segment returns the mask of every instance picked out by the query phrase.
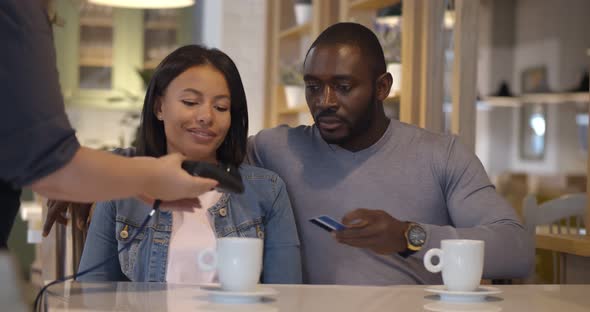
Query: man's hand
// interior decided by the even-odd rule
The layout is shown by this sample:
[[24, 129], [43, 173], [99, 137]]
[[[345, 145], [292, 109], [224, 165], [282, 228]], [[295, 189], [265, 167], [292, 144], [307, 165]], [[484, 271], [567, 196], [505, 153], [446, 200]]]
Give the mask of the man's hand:
[[349, 213], [343, 217], [342, 223], [348, 227], [347, 229], [334, 232], [334, 237], [341, 243], [356, 247], [369, 249], [376, 253], [380, 254], [387, 255], [403, 251], [407, 248], [407, 242], [404, 234], [408, 226], [408, 223], [397, 220], [387, 213], [381, 210], [358, 209]]
[[43, 236], [47, 237], [53, 226], [56, 222], [67, 226], [68, 221], [66, 214], [68, 209], [77, 209], [76, 217], [75, 224], [82, 231], [86, 230], [89, 223], [89, 217], [91, 214], [92, 203], [74, 203], [63, 201], [49, 200], [47, 204], [48, 210], [47, 216], [43, 228]]

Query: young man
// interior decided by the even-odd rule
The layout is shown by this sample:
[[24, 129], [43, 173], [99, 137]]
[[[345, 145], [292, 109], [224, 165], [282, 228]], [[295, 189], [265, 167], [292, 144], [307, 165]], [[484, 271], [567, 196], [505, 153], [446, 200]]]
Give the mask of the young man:
[[[351, 23], [340, 23], [329, 27], [316, 40], [308, 51], [304, 64], [306, 99], [315, 124], [293, 128], [283, 126], [262, 131], [249, 141], [249, 162], [277, 172], [285, 181], [290, 194], [301, 238], [305, 281], [314, 284], [426, 284], [441, 283], [440, 275], [427, 272], [422, 265], [422, 257], [428, 249], [440, 246], [440, 240], [460, 238], [485, 240], [484, 278], [509, 278], [524, 277], [531, 271], [533, 262], [533, 245], [513, 210], [495, 191], [477, 157], [452, 136], [434, 133], [385, 117], [382, 103], [389, 93], [393, 78], [386, 70], [382, 48], [374, 34], [363, 26]], [[348, 229], [329, 235], [308, 220], [319, 215], [328, 215], [342, 220]]]
[[45, 10], [46, 0], [7, 0], [0, 2], [0, 40], [3, 44], [0, 54], [0, 106], [2, 110], [0, 117], [0, 145], [2, 149], [0, 156], [0, 249], [6, 248], [6, 242], [20, 203], [19, 199], [21, 187], [28, 185], [35, 191], [50, 198], [77, 201], [93, 201], [136, 196], [151, 199], [173, 200], [191, 198], [196, 205], [198, 196], [216, 185], [216, 181], [191, 176], [181, 169], [182, 156], [177, 154], [156, 159], [147, 157], [131, 159], [80, 147], [66, 115], [60, 91], [50, 24]]

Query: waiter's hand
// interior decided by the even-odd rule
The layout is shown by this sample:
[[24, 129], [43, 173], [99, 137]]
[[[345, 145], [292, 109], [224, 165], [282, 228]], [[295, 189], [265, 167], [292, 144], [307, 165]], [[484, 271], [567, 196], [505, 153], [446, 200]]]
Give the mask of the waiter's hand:
[[387, 255], [403, 251], [407, 248], [407, 242], [404, 234], [409, 224], [396, 219], [387, 213], [381, 210], [358, 209], [349, 213], [343, 217], [342, 223], [348, 227], [347, 229], [334, 232], [334, 236], [338, 242], [355, 247], [368, 249], [379, 254]]
[[156, 198], [165, 201], [170, 201], [179, 199], [196, 198], [200, 195], [211, 190], [219, 184], [216, 180], [189, 175], [185, 170], [181, 168], [182, 161], [186, 158], [180, 154], [168, 154], [157, 159], [153, 166], [154, 171], [154, 175], [150, 178], [144, 181], [142, 196], [149, 198]]

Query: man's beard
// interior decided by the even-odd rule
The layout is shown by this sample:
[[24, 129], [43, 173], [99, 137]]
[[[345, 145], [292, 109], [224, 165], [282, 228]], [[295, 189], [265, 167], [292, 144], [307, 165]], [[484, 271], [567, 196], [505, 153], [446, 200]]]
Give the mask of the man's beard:
[[[340, 145], [345, 143], [356, 137], [361, 136], [369, 129], [372, 124], [373, 120], [373, 116], [375, 115], [375, 110], [377, 106], [376, 99], [376, 90], [374, 90], [368, 104], [367, 103], [366, 108], [355, 121], [341, 119], [342, 122], [349, 128], [349, 132], [346, 136], [338, 138], [333, 138], [322, 135], [322, 138], [329, 144], [333, 144]], [[319, 117], [330, 116], [335, 116], [337, 112], [323, 111], [315, 116], [313, 120], [317, 123]]]

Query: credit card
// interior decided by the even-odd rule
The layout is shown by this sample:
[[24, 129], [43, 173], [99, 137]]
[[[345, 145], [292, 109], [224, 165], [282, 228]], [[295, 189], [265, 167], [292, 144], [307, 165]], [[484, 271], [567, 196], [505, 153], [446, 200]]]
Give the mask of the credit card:
[[346, 226], [345, 226], [333, 218], [326, 215], [322, 215], [311, 219], [309, 221], [325, 230], [330, 232], [334, 231], [338, 231], [346, 229]]

